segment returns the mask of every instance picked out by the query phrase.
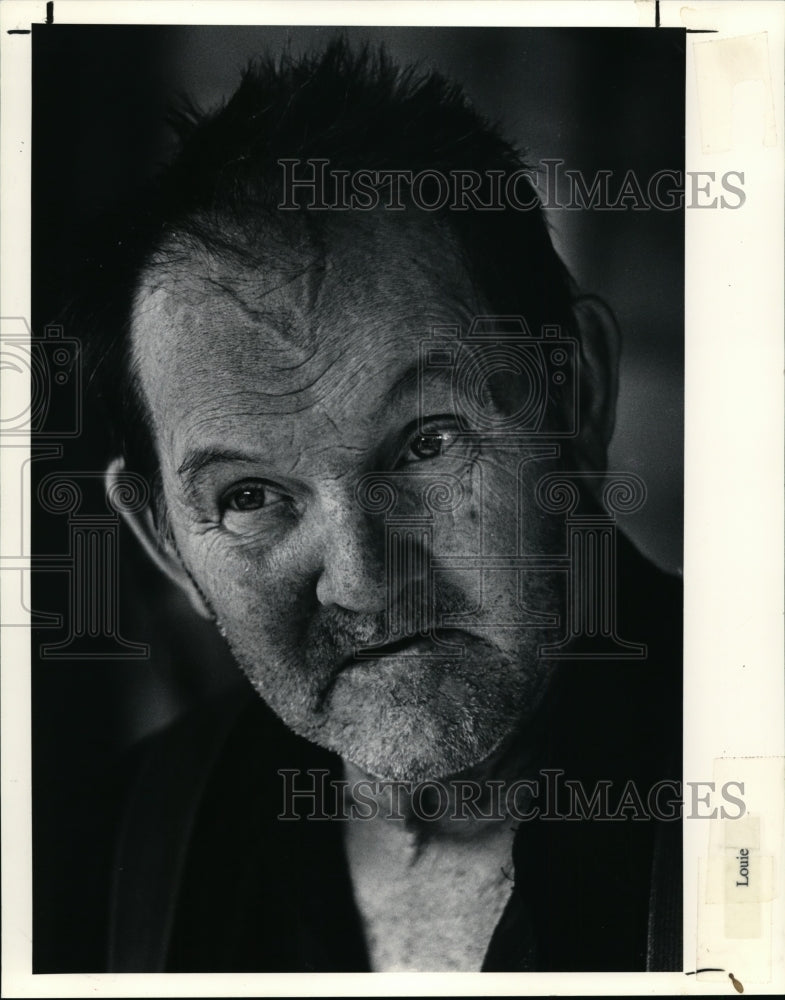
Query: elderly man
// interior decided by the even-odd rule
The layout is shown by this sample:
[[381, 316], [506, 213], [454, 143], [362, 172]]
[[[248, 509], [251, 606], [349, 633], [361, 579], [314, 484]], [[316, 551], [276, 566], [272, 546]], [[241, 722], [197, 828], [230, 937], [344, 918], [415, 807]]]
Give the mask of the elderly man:
[[[150, 555], [220, 630], [249, 683], [242, 696], [183, 720], [139, 751], [114, 870], [110, 967], [118, 971], [657, 970], [679, 965], [679, 825], [652, 814], [659, 780], [679, 777], [679, 598], [671, 584], [618, 535], [602, 473], [614, 420], [618, 345], [614, 323], [599, 303], [579, 296], [552, 245], [534, 189], [516, 152], [442, 78], [398, 71], [382, 54], [354, 53], [338, 42], [317, 58], [255, 66], [223, 110], [184, 118], [181, 150], [103, 253], [93, 344], [98, 379], [118, 434], [107, 482], [135, 472], [152, 483], [152, 506], [128, 520]], [[620, 487], [634, 494], [641, 484], [630, 476]]]

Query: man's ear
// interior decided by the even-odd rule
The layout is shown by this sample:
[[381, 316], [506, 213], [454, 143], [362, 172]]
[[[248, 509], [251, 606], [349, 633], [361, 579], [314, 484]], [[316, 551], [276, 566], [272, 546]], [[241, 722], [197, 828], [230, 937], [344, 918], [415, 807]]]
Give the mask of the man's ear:
[[575, 445], [575, 457], [581, 467], [587, 470], [605, 470], [607, 463], [607, 452], [614, 429], [617, 403], [620, 342], [619, 328], [610, 309], [598, 298], [587, 296], [579, 299], [574, 306], [580, 344], [579, 379], [580, 393], [579, 433]]
[[[147, 506], [140, 511], [122, 511], [123, 518], [147, 554], [158, 568], [185, 593], [196, 612], [201, 616], [212, 621], [213, 616], [185, 569], [173, 544], [164, 540], [156, 527], [151, 507]], [[118, 479], [126, 471], [123, 458], [116, 458], [108, 466], [105, 475], [105, 488], [108, 492], [118, 484]]]

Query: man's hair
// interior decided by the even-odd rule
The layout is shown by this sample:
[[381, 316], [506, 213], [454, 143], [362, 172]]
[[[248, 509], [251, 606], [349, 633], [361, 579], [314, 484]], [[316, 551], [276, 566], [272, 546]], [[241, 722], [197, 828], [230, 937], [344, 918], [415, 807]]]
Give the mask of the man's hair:
[[[179, 150], [172, 163], [131, 202], [106, 217], [101, 238], [85, 258], [84, 293], [71, 316], [85, 343], [92, 389], [108, 412], [114, 454], [124, 454], [126, 465], [158, 486], [158, 469], [150, 419], [134, 369], [130, 333], [134, 296], [145, 273], [165, 265], [173, 250], [196, 246], [221, 258], [253, 253], [272, 234], [277, 239], [296, 226], [317, 244], [329, 211], [278, 209], [284, 195], [282, 159], [300, 160], [327, 159], [331, 170], [396, 170], [475, 171], [482, 179], [476, 196], [488, 201], [491, 170], [507, 175], [526, 168], [522, 153], [503, 138], [499, 129], [471, 107], [462, 90], [436, 72], [397, 67], [383, 49], [352, 48], [340, 37], [316, 55], [258, 59], [246, 69], [236, 92], [220, 109], [205, 113], [186, 105], [172, 120], [179, 134]], [[576, 296], [570, 277], [553, 246], [542, 208], [451, 211], [449, 205], [428, 214], [450, 230], [476, 287], [496, 315], [524, 315], [533, 334], [546, 322], [573, 331], [572, 304]], [[535, 190], [523, 175], [515, 186], [520, 201], [536, 201]], [[407, 211], [420, 211], [407, 198]]]

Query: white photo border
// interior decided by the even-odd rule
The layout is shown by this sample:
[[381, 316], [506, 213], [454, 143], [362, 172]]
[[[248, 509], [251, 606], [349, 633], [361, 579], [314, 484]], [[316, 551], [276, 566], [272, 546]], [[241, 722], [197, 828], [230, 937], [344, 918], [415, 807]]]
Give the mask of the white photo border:
[[[728, 773], [749, 783], [748, 809], [760, 816], [761, 852], [773, 857], [773, 900], [764, 901], [766, 945], [715, 937], [717, 908], [708, 889], [725, 846], [715, 822], [685, 822], [684, 973], [546, 974], [123, 975], [32, 975], [30, 696], [29, 634], [22, 628], [2, 632], [3, 997], [85, 996], [536, 995], [709, 994], [732, 991], [731, 972], [749, 993], [777, 993], [785, 989], [785, 916], [781, 880], [783, 852], [783, 547], [783, 188], [785, 3], [762, 0], [731, 0], [725, 3], [630, 0], [593, 1], [375, 2], [164, 0], [55, 0], [56, 23], [265, 24], [409, 24], [609, 26], [687, 28], [686, 171], [744, 170], [746, 203], [740, 212], [686, 211], [685, 392], [685, 702], [684, 781], [705, 780]], [[8, 0], [0, 6], [2, 42], [0, 218], [1, 316], [30, 317], [30, 35], [15, 34], [47, 19], [47, 3]], [[759, 35], [769, 65], [759, 65], [759, 79], [735, 81], [735, 112], [727, 107], [727, 68], [736, 44]], [[2, 479], [2, 552], [23, 518], [18, 490]], [[717, 122], [731, 114], [731, 148], [716, 145]], [[766, 128], [768, 100], [773, 111], [774, 139]], [[703, 965], [723, 968], [721, 973], [695, 973]]]

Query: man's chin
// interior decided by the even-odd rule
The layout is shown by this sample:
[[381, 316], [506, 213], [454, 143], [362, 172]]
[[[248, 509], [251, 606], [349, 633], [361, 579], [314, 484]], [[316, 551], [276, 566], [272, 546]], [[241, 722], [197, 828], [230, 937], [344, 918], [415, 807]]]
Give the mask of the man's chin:
[[474, 635], [464, 643], [464, 656], [403, 655], [398, 653], [348, 661], [343, 668], [322, 677], [301, 663], [266, 660], [266, 672], [245, 669], [255, 688], [287, 726], [298, 735], [336, 754], [377, 779], [416, 782], [450, 777], [481, 764], [528, 722], [542, 692], [545, 672], [534, 645], [513, 655]]
[[445, 659], [389, 657], [352, 666], [336, 679], [323, 705], [319, 727], [309, 738], [342, 756], [368, 774], [378, 779], [415, 782], [448, 777], [473, 767], [487, 759], [518, 726], [528, 686], [521, 677], [510, 676], [509, 664], [494, 663], [495, 669], [482, 670], [483, 664]]
[[485, 760], [493, 756], [500, 742], [504, 741], [504, 735], [495, 742], [487, 746], [477, 742], [446, 747], [439, 743], [412, 739], [407, 743], [397, 741], [375, 745], [351, 747], [347, 750], [337, 746], [330, 747], [371, 779], [382, 781], [404, 782], [413, 786], [426, 781], [443, 781], [455, 778], [479, 768]]

